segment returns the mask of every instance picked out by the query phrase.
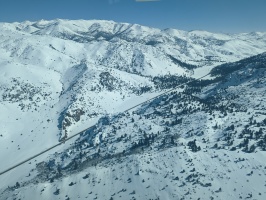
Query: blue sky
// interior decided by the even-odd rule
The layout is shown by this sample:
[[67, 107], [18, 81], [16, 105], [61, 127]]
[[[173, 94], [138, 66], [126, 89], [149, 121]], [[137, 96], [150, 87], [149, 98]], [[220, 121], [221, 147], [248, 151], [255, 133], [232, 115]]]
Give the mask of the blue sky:
[[135, 23], [163, 29], [166, 28], [175, 28], [183, 30], [205, 30], [215, 32], [227, 32], [232, 33], [258, 31], [266, 31], [266, 0], [163, 0], [151, 2], [137, 2], [134, 0], [0, 0], [0, 22], [6, 22], [23, 21], [27, 20], [34, 21], [42, 19], [53, 19], [57, 18], [68, 19], [100, 19], [113, 20], [119, 22]]

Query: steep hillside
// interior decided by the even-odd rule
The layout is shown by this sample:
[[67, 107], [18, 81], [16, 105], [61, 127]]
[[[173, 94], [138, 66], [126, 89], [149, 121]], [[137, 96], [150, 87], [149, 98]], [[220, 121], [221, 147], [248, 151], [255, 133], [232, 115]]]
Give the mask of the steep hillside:
[[203, 197], [207, 199], [264, 199], [266, 169], [264, 164], [266, 157], [266, 112], [264, 96], [265, 96], [266, 70], [265, 62], [266, 53], [260, 55], [214, 68], [210, 74], [216, 77], [209, 81], [193, 81], [186, 87], [167, 94], [131, 111], [112, 116], [102, 117], [97, 124], [83, 134], [65, 150], [50, 156], [47, 161], [38, 163], [28, 176], [4, 191], [3, 196], [11, 199], [15, 197], [24, 199], [35, 197], [39, 199], [45, 199], [49, 198], [58, 199], [65, 197], [65, 199], [167, 199], [197, 199]]
[[[266, 44], [265, 33], [230, 34], [216, 34], [203, 31], [194, 31], [188, 32], [170, 29], [161, 30], [133, 24], [117, 23], [110, 21], [59, 20], [43, 21], [6, 24], [0, 22], [0, 128], [0, 157], [3, 161], [0, 166], [1, 171], [39, 152], [80, 131], [93, 126], [78, 138], [68, 141], [45, 154], [5, 174], [0, 176], [0, 199], [158, 199], [237, 199], [241, 198], [264, 199], [266, 170], [264, 166], [266, 145], [265, 79]], [[122, 111], [188, 81], [186, 85], [125, 113]], [[211, 72], [203, 81], [194, 79]]]

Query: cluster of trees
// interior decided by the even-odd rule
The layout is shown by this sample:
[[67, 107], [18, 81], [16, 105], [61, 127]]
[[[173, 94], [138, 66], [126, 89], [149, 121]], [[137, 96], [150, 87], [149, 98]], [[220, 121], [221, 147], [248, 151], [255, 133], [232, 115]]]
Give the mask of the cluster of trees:
[[196, 140], [192, 140], [194, 141], [189, 141], [187, 145], [189, 148], [189, 150], [190, 148], [192, 152], [197, 152], [201, 150], [201, 147], [196, 145]]
[[193, 79], [185, 76], [180, 76], [172, 75], [168, 74], [170, 75], [160, 76], [155, 76], [152, 80], [154, 84], [156, 89], [161, 89], [159, 90], [165, 89], [169, 89], [174, 88], [178, 86], [183, 83], [187, 83], [189, 81]]
[[109, 72], [103, 72], [99, 75], [100, 77], [100, 84], [109, 91], [113, 91], [113, 90], [117, 89], [118, 80], [112, 76]]

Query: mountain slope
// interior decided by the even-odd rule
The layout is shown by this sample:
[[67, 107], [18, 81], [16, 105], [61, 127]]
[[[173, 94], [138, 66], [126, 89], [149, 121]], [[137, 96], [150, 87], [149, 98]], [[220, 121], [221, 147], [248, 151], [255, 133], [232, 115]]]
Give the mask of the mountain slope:
[[[258, 55], [266, 50], [265, 33], [235, 34], [217, 34], [201, 31], [188, 32], [170, 29], [162, 30], [111, 21], [58, 20], [42, 21], [37, 22], [9, 23], [0, 23], [0, 68], [1, 72], [0, 85], [0, 126], [2, 131], [0, 135], [0, 158], [5, 161], [0, 166], [1, 171], [55, 144], [59, 141], [91, 126], [93, 126], [75, 141], [69, 141], [26, 164], [1, 176], [1, 199], [19, 198], [24, 199], [78, 199], [94, 198], [103, 199], [185, 199], [190, 198], [227, 199], [246, 198], [263, 199], [265, 188], [265, 112], [265, 53]], [[209, 72], [211, 74], [203, 80], [190, 82], [188, 86], [180, 88], [128, 113], [122, 113], [126, 109], [178, 85], [192, 80]]]
[[[266, 124], [264, 95], [265, 91], [266, 68], [265, 63], [266, 53], [238, 62], [220, 66], [213, 69], [212, 75], [217, 77], [210, 81], [194, 81], [184, 88], [163, 96], [137, 109], [111, 117], [103, 117], [97, 124], [87, 131], [63, 152], [51, 155], [49, 161], [38, 163], [36, 169], [31, 172], [33, 177], [27, 181], [12, 187], [2, 194], [6, 197], [11, 197], [15, 188], [17, 198], [27, 198], [34, 196], [42, 199], [66, 197], [66, 199], [86, 198], [113, 199], [117, 198], [126, 199], [185, 199], [189, 198], [196, 199], [202, 197], [210, 199], [231, 199], [246, 198], [263, 199], [265, 188], [265, 182], [266, 170], [264, 166], [266, 146], [265, 133]], [[218, 74], [220, 69], [223, 73], [229, 66], [231, 71], [222, 75]], [[33, 185], [36, 181], [39, 185]]]

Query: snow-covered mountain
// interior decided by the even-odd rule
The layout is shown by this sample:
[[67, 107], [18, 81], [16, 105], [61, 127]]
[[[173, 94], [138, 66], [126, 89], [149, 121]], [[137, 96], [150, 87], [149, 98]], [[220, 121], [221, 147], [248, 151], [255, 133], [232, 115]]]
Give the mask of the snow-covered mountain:
[[[60, 20], [46, 21], [42, 20], [37, 22], [7, 23], [0, 23], [0, 128], [0, 160], [0, 171], [20, 162], [70, 136], [91, 126], [89, 130], [29, 162], [0, 176], [0, 199], [176, 199], [237, 199], [241, 198], [262, 199], [266, 196], [265, 180], [266, 176], [266, 134], [265, 87], [266, 33], [219, 34], [202, 31], [183, 31], [171, 29], [161, 30], [132, 24], [95, 20]], [[142, 106], [124, 113], [128, 108], [189, 81], [187, 85], [165, 94]], [[196, 79], [208, 73], [204, 80]]]

